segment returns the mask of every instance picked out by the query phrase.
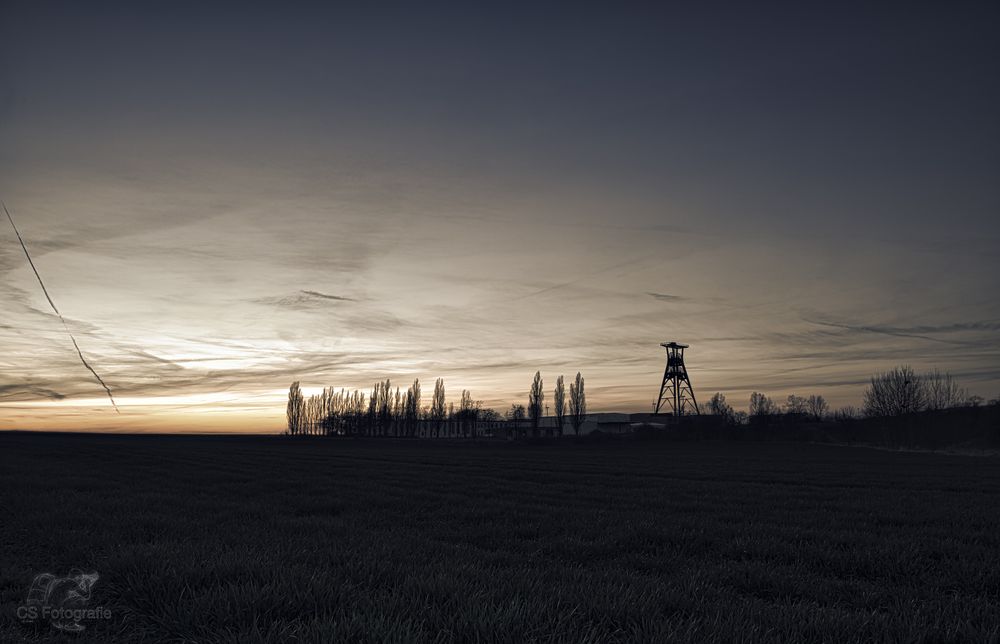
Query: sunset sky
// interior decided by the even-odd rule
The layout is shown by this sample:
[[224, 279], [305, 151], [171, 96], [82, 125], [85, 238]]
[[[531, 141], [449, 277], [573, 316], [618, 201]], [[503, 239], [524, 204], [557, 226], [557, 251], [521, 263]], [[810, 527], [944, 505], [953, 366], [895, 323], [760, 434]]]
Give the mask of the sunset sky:
[[5, 218], [0, 235], [0, 429], [103, 429], [115, 431], [276, 431], [282, 429], [288, 384], [368, 388], [378, 378], [424, 382], [425, 399], [439, 376], [454, 399], [463, 388], [498, 410], [525, 399], [534, 372], [540, 369], [550, 392], [558, 374], [584, 373], [591, 411], [648, 411], [659, 389], [665, 339], [689, 343], [688, 366], [699, 402], [719, 390], [743, 408], [751, 391], [825, 395], [832, 405], [857, 404], [870, 373], [900, 364], [950, 371], [969, 392], [993, 399], [1000, 389], [1000, 4], [984, 3], [832, 3], [828, 6], [699, 3], [513, 4], [276, 3], [268, 11], [240, 3], [4, 2], [0, 11], [0, 191], [44, 280], [88, 359], [112, 389], [123, 413], [117, 416], [51, 311]]

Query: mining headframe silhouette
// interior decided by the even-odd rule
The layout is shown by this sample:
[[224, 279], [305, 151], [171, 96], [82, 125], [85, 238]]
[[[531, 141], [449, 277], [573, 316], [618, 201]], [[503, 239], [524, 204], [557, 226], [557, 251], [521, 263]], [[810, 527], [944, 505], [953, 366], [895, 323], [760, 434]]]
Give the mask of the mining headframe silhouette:
[[655, 407], [654, 414], [668, 413], [675, 416], [692, 415], [699, 415], [700, 413], [689, 377], [684, 362], [684, 351], [689, 345], [671, 341], [660, 343], [666, 349], [667, 361], [659, 394]]

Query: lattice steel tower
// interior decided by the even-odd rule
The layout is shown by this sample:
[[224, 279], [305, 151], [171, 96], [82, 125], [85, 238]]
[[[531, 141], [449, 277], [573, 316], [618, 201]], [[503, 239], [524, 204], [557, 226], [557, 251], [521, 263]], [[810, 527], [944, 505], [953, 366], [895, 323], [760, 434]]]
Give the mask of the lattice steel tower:
[[654, 413], [660, 414], [662, 409], [669, 408], [671, 415], [680, 416], [693, 413], [695, 416], [700, 414], [690, 381], [685, 367], [683, 354], [688, 345], [675, 342], [665, 342], [660, 345], [666, 348], [667, 360], [661, 387]]

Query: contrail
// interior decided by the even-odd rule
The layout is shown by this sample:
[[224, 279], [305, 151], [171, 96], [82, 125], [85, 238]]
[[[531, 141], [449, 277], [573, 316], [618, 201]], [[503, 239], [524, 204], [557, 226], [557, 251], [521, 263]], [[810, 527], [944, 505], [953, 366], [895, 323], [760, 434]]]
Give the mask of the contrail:
[[45, 286], [39, 273], [32, 260], [24, 242], [5, 204], [1, 200], [0, 202], [14, 230], [19, 242], [49, 304], [61, 321], [74, 346], [83, 365], [90, 371], [106, 392], [116, 412], [121, 414], [110, 389], [101, 377], [86, 360], [74, 336], [70, 330], [65, 320], [54, 303]]

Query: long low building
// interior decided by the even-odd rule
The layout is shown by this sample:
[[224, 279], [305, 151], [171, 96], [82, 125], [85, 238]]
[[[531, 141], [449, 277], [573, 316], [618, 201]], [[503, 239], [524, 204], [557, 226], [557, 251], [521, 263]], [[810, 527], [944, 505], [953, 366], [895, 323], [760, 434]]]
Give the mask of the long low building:
[[[600, 412], [588, 414], [585, 422], [581, 425], [579, 433], [583, 435], [596, 431], [608, 434], [617, 434], [628, 433], [643, 425], [647, 426], [668, 428], [676, 426], [681, 420], [668, 414]], [[513, 422], [505, 419], [496, 421], [481, 421], [479, 425], [480, 434], [489, 433], [500, 434], [513, 429]], [[554, 434], [557, 423], [555, 416], [545, 416], [540, 419], [539, 428], [543, 434]], [[716, 422], [714, 416], [685, 416], [682, 422], [709, 423]], [[563, 427], [563, 435], [574, 435], [574, 430], [569, 417], [565, 417]], [[527, 419], [519, 422], [519, 426], [522, 431], [531, 432], [531, 421]]]

